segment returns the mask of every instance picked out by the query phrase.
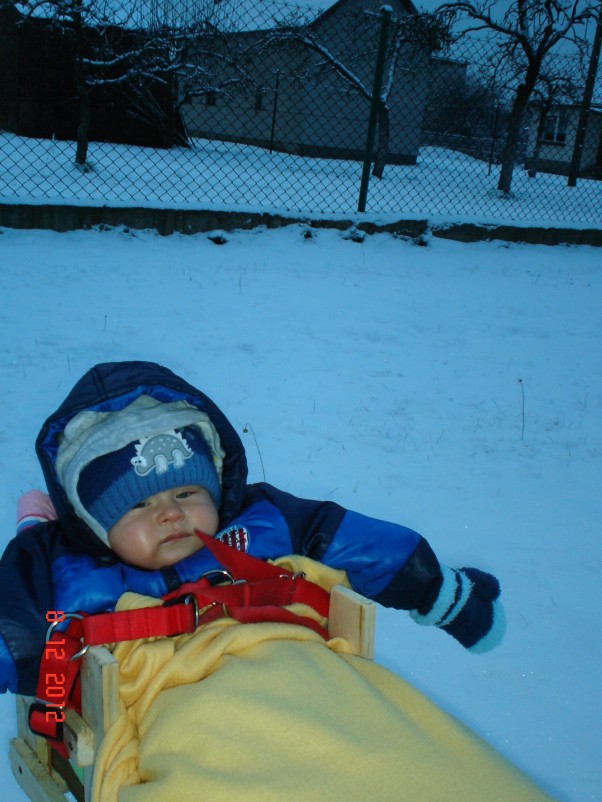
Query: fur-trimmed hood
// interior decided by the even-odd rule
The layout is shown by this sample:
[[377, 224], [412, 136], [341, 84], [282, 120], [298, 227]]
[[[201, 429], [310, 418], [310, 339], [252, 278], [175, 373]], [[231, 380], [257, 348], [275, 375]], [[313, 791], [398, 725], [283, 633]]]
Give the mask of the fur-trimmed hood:
[[238, 514], [245, 494], [247, 475], [247, 464], [243, 445], [236, 431], [218, 407], [204, 394], [163, 366], [151, 362], [127, 361], [99, 364], [90, 369], [77, 383], [62, 404], [45, 422], [36, 441], [36, 451], [42, 468], [48, 491], [66, 535], [74, 545], [101, 560], [113, 560], [112, 553], [77, 514], [68, 499], [57, 471], [57, 456], [67, 425], [81, 412], [109, 413], [121, 410], [143, 395], [164, 403], [184, 402], [206, 414], [216, 431], [225, 454], [222, 467], [222, 499], [220, 509], [220, 526], [224, 526]]

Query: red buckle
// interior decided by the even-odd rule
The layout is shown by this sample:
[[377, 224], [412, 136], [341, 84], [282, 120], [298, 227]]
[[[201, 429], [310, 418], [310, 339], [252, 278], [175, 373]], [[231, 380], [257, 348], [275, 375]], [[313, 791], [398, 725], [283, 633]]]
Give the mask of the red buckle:
[[[67, 620], [73, 620], [84, 621], [84, 615], [77, 613], [72, 613], [68, 612], [62, 614], [62, 618], [51, 623], [48, 628], [46, 634], [46, 644], [47, 648], [51, 641], [52, 635], [57, 626]], [[73, 661], [82, 657], [87, 651], [90, 646], [84, 644], [81, 649], [69, 657], [69, 660]], [[81, 639], [83, 645], [83, 636]]]
[[166, 600], [161, 607], [172, 607], [179, 604], [189, 605], [193, 605], [193, 629], [188, 631], [195, 632], [199, 625], [199, 607], [195, 594], [191, 592]]

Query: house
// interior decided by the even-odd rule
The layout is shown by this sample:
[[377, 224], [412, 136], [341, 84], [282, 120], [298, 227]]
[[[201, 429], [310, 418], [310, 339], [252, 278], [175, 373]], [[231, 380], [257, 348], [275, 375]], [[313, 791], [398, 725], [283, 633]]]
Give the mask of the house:
[[[215, 7], [229, 23], [229, 28], [200, 43], [193, 58], [205, 67], [204, 89], [189, 92], [182, 86], [180, 110], [190, 137], [237, 142], [305, 156], [351, 159], [363, 159], [380, 30], [382, 1], [376, 0], [314, 0], [297, 7], [269, 3], [222, 0]], [[415, 164], [420, 142], [422, 116], [429, 83], [430, 51], [410, 41], [401, 44], [397, 65], [390, 84], [385, 84], [389, 114], [389, 163]], [[389, 5], [393, 11], [389, 35], [389, 55], [385, 64], [385, 83], [393, 47], [404, 20], [417, 13], [410, 0], [397, 0]], [[269, 5], [271, 13], [252, 14]]]
[[[580, 113], [580, 106], [569, 103], [553, 105], [542, 120], [541, 107], [534, 104], [530, 110], [528, 154], [531, 154], [527, 164], [529, 169], [562, 175], [568, 175], [572, 159]], [[602, 105], [593, 104], [589, 110], [582, 151], [579, 175], [583, 177], [602, 179]]]

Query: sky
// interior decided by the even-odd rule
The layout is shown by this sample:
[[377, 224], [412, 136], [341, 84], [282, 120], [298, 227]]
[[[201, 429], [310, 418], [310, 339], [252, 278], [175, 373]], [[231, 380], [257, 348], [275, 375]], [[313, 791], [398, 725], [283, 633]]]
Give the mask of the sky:
[[[475, 730], [561, 802], [601, 801], [602, 681], [602, 604], [599, 593], [602, 564], [600, 472], [602, 455], [602, 279], [599, 250], [585, 246], [535, 246], [497, 242], [464, 244], [428, 236], [421, 245], [386, 233], [366, 237], [360, 242], [339, 231], [294, 224], [280, 229], [218, 232], [225, 244], [215, 245], [210, 234], [162, 236], [123, 228], [69, 232], [0, 229], [0, 270], [3, 298], [0, 338], [1, 547], [13, 536], [18, 495], [43, 485], [33, 446], [39, 428], [83, 373], [96, 362], [137, 358], [159, 361], [201, 388], [220, 405], [240, 434], [248, 453], [251, 480], [264, 480], [302, 497], [328, 499], [363, 513], [409, 526], [425, 536], [443, 563], [489, 570], [500, 579], [509, 627], [503, 644], [489, 655], [473, 656], [442, 631], [416, 625], [406, 613], [378, 608], [375, 658]], [[14, 698], [0, 696], [0, 781], [5, 801], [25, 802], [8, 765], [7, 742], [15, 733]]]

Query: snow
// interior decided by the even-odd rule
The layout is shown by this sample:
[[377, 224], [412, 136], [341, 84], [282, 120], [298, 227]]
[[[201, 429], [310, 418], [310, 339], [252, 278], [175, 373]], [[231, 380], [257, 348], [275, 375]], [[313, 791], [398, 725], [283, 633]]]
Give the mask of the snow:
[[[165, 150], [92, 142], [89, 148], [90, 172], [81, 172], [74, 164], [75, 143], [22, 137], [0, 131], [0, 197], [5, 202], [69, 204], [164, 206], [171, 208], [234, 208], [241, 211], [294, 212], [305, 214], [354, 214], [357, 208], [362, 170], [361, 162], [306, 158], [233, 143], [196, 139], [192, 149], [176, 148]], [[541, 173], [531, 180], [524, 169], [516, 167], [510, 196], [502, 196], [497, 190], [498, 168], [464, 154], [437, 147], [421, 147], [417, 165], [387, 165], [382, 182], [372, 178], [369, 186], [367, 212], [399, 218], [427, 217], [434, 222], [460, 221], [493, 224], [518, 221], [575, 228], [602, 225], [602, 181], [580, 179], [574, 188], [567, 187], [567, 177]]]
[[[378, 609], [376, 657], [477, 731], [562, 802], [602, 800], [602, 769], [598, 755], [602, 736], [600, 571], [602, 567], [600, 469], [602, 453], [602, 281], [600, 251], [592, 248], [491, 243], [463, 244], [431, 237], [424, 248], [393, 235], [377, 234], [357, 243], [338, 231], [292, 225], [281, 229], [222, 233], [227, 242], [219, 247], [205, 235], [166, 237], [123, 229], [68, 232], [0, 230], [2, 281], [0, 435], [4, 481], [0, 490], [3, 547], [12, 537], [18, 494], [43, 485], [33, 446], [38, 428], [83, 373], [95, 362], [137, 358], [160, 361], [206, 391], [227, 413], [247, 446], [252, 481], [265, 479], [300, 496], [330, 499], [367, 514], [409, 525], [425, 535], [442, 561], [493, 571], [501, 580], [509, 625], [505, 642], [489, 655], [470, 655], [444, 632], [415, 625], [404, 612]], [[8, 765], [7, 740], [15, 733], [14, 699], [1, 696], [0, 780], [3, 800], [25, 801]]]

